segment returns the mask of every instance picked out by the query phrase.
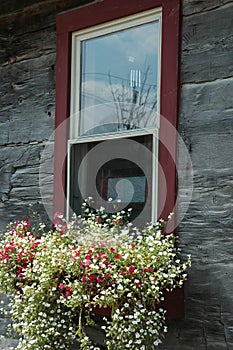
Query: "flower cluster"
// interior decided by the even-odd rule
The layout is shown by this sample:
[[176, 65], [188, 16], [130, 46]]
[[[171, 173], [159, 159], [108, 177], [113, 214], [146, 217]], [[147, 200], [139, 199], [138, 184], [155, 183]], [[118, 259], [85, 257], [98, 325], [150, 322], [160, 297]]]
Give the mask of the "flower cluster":
[[162, 229], [163, 223], [148, 225], [142, 232], [127, 223], [129, 214], [122, 212], [105, 216], [103, 208], [95, 212], [84, 202], [85, 217], [72, 219], [69, 223], [59, 216], [54, 230], [46, 233], [41, 229], [40, 237], [34, 234], [28, 221], [17, 222], [6, 234], [0, 246], [0, 292], [13, 294], [12, 315], [15, 329], [21, 336], [17, 350], [51, 349], [67, 349], [77, 336], [79, 340], [81, 349], [97, 349], [87, 335], [86, 325], [93, 323], [92, 314], [103, 307], [109, 315], [104, 326], [107, 349], [155, 349], [162, 340], [165, 330], [165, 313], [159, 306], [165, 290], [169, 291], [181, 286], [187, 277], [186, 271], [191, 262], [189, 257], [185, 263], [180, 261], [175, 243], [176, 239], [174, 235], [164, 235]]
[[5, 278], [2, 282], [2, 289], [4, 285], [7, 293], [12, 291], [12, 282], [14, 285], [16, 290], [20, 290], [20, 286], [25, 283], [27, 279], [23, 277], [25, 270], [32, 266], [35, 254], [37, 252], [40, 242], [37, 237], [33, 234], [31, 230], [31, 226], [30, 222], [25, 220], [25, 221], [15, 223], [11, 230], [10, 235], [8, 235], [0, 251], [1, 274], [5, 274]]
[[109, 322], [109, 327], [103, 327], [106, 329], [107, 343], [110, 349], [114, 349], [118, 348], [122, 349], [143, 350], [156, 348], [161, 342], [162, 338], [162, 334], [166, 332], [166, 326], [164, 326], [165, 318], [165, 313], [163, 309], [153, 310], [148, 310], [140, 301], [136, 301], [133, 309], [129, 308], [128, 302], [123, 305], [123, 309], [117, 309], [113, 316], [113, 321]]

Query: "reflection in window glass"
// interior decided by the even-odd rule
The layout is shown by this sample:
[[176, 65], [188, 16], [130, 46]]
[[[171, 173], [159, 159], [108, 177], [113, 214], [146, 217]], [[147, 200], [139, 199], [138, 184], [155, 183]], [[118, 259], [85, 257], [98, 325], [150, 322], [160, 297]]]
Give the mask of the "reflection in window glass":
[[123, 202], [141, 203], [145, 202], [146, 188], [146, 177], [144, 176], [133, 176], [129, 177], [120, 177], [122, 178], [113, 177], [108, 179], [108, 199], [111, 198], [113, 202], [117, 200], [119, 196], [120, 201]]
[[151, 126], [153, 113], [157, 111], [158, 89], [158, 38], [159, 22], [155, 21], [149, 23], [83, 41], [81, 45], [82, 64], [81, 67], [81, 87], [80, 106], [81, 112], [80, 135], [96, 134], [115, 131], [130, 130], [138, 128]]
[[[145, 159], [147, 159], [147, 177], [144, 170], [131, 160], [120, 158], [114, 158], [104, 163], [99, 169], [97, 173], [93, 173], [93, 154], [89, 159], [86, 155], [90, 154], [101, 141], [85, 142], [73, 144], [71, 148], [71, 165], [70, 188], [70, 200], [69, 204], [71, 209], [77, 214], [81, 214], [81, 207], [84, 200], [89, 197], [92, 197], [98, 208], [103, 205], [108, 211], [112, 212], [117, 201], [125, 204], [125, 209], [132, 208], [132, 220], [136, 218], [142, 211], [147, 203], [149, 210], [140, 217], [142, 225], [151, 220], [152, 192], [152, 183], [153, 179], [152, 170], [152, 162], [153, 136], [150, 134], [128, 138], [134, 141], [134, 150], [137, 155], [139, 149], [143, 146], [151, 152], [145, 154]], [[114, 139], [103, 142], [106, 148], [106, 154], [115, 143]], [[85, 157], [87, 162], [85, 167], [79, 175], [80, 166]], [[106, 208], [106, 202], [111, 198], [112, 200]], [[96, 196], [98, 192], [100, 197]]]

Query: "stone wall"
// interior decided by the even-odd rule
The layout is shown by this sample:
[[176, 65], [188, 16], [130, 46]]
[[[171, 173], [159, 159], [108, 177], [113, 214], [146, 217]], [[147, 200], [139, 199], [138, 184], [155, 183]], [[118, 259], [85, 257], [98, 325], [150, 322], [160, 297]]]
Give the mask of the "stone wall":
[[194, 174], [194, 187], [192, 199], [186, 216], [179, 227], [179, 233], [182, 249], [192, 254], [192, 266], [189, 272], [189, 279], [185, 287], [186, 305], [186, 314], [185, 319], [172, 324], [166, 340], [161, 350], [233, 350], [233, 299], [232, 295], [233, 285], [233, 178], [233, 97], [233, 1], [199, 1], [183, 0], [181, 75], [181, 93], [179, 127], [179, 131], [190, 152]]
[[[233, 1], [225, 0], [183, 0], [181, 72], [181, 91], [179, 131], [189, 150], [193, 165], [194, 175], [194, 190], [189, 209], [179, 228], [180, 243], [185, 253], [191, 253], [193, 263], [189, 273], [189, 280], [185, 286], [186, 306], [186, 319], [169, 323], [169, 332], [160, 350], [233, 350], [233, 259], [232, 226], [233, 188], [233, 142], [233, 98]], [[43, 152], [53, 131], [55, 97], [56, 31], [55, 27], [56, 13], [73, 8], [88, 2], [84, 0], [2, 0], [0, 6], [0, 131], [0, 231], [4, 231], [6, 224], [27, 214], [29, 204], [33, 204], [36, 210], [40, 211], [43, 218], [48, 218], [43, 208], [46, 203], [51, 213], [53, 171], [51, 158], [46, 167], [43, 166]], [[0, 314], [0, 335], [6, 332], [6, 321]], [[42, 201], [39, 183], [39, 174], [47, 195]], [[7, 349], [9, 344], [17, 342], [0, 342], [0, 349]], [[178, 160], [182, 167], [182, 159]]]
[[49, 202], [51, 213], [52, 193], [52, 179], [53, 175], [52, 160], [49, 168], [41, 167], [42, 150], [46, 147], [48, 138], [52, 135], [54, 127], [55, 101], [55, 75], [56, 53], [56, 14], [63, 11], [89, 2], [84, 0], [70, 0], [66, 1], [54, 0], [37, 1], [37, 0], [10, 1], [2, 0], [0, 6], [0, 75], [1, 79], [0, 92], [1, 99], [0, 110], [0, 231], [4, 230], [9, 220], [15, 220], [28, 213], [28, 205], [32, 204], [36, 210], [41, 212], [44, 219], [48, 216], [44, 212], [39, 185], [39, 174], [40, 172], [42, 186], [46, 186], [47, 196], [44, 200]]

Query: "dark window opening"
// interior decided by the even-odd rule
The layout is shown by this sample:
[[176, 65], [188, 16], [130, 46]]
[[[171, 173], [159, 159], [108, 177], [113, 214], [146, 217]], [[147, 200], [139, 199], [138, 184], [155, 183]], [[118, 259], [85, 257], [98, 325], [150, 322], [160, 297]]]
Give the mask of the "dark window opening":
[[[152, 198], [152, 184], [153, 180], [152, 167], [152, 163], [153, 135], [145, 135], [128, 138], [126, 138], [137, 142], [133, 143], [134, 151], [137, 155], [137, 149], [145, 145], [145, 149], [150, 151], [145, 153], [145, 159], [142, 160], [138, 159], [138, 163], [127, 159], [119, 158], [110, 159], [102, 164], [99, 168], [93, 164], [98, 156], [98, 149], [95, 153], [95, 147], [104, 142], [104, 148], [107, 154], [108, 150], [115, 146], [116, 140], [96, 141], [78, 143], [71, 145], [70, 194], [70, 206], [73, 212], [77, 214], [81, 214], [81, 207], [84, 200], [89, 197], [93, 197], [96, 207], [104, 206], [107, 211], [112, 212], [117, 211], [119, 207], [125, 210], [132, 208], [131, 220], [136, 219], [139, 214], [141, 214], [147, 203], [147, 210], [139, 220], [144, 224], [151, 220]], [[140, 167], [140, 161], [147, 163], [145, 174], [145, 168]], [[85, 166], [82, 166], [83, 159], [85, 162]], [[148, 163], [148, 153], [150, 158]]]

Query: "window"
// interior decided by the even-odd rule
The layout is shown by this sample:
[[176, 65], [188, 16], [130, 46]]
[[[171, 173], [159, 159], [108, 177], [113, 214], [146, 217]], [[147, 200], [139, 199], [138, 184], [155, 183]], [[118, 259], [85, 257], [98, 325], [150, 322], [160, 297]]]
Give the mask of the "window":
[[[54, 212], [80, 211], [80, 198], [89, 195], [91, 185], [95, 190], [94, 196], [99, 201], [106, 201], [110, 196], [113, 203], [122, 198], [122, 205], [131, 205], [142, 220], [154, 219], [158, 216], [167, 217], [174, 207], [176, 199], [176, 169], [174, 160], [176, 152], [176, 135], [167, 131], [168, 122], [176, 128], [178, 113], [180, 19], [181, 0], [106, 0], [95, 2], [57, 16], [56, 110], [55, 133], [54, 194]], [[169, 295], [167, 305], [168, 317], [182, 317], [184, 309], [182, 289]], [[124, 48], [120, 49], [120, 44], [125, 44]], [[152, 32], [154, 39], [150, 40]]]
[[156, 163], [158, 144], [160, 77], [160, 64], [161, 10], [157, 9], [131, 16], [99, 26], [72, 33], [71, 97], [70, 134], [68, 144], [68, 155], [67, 204], [67, 217], [74, 211], [80, 215], [82, 200], [91, 196], [98, 207], [103, 206], [110, 211], [120, 206], [121, 209], [132, 207], [132, 218], [140, 227], [147, 222], [156, 219], [157, 213], [157, 168]]

